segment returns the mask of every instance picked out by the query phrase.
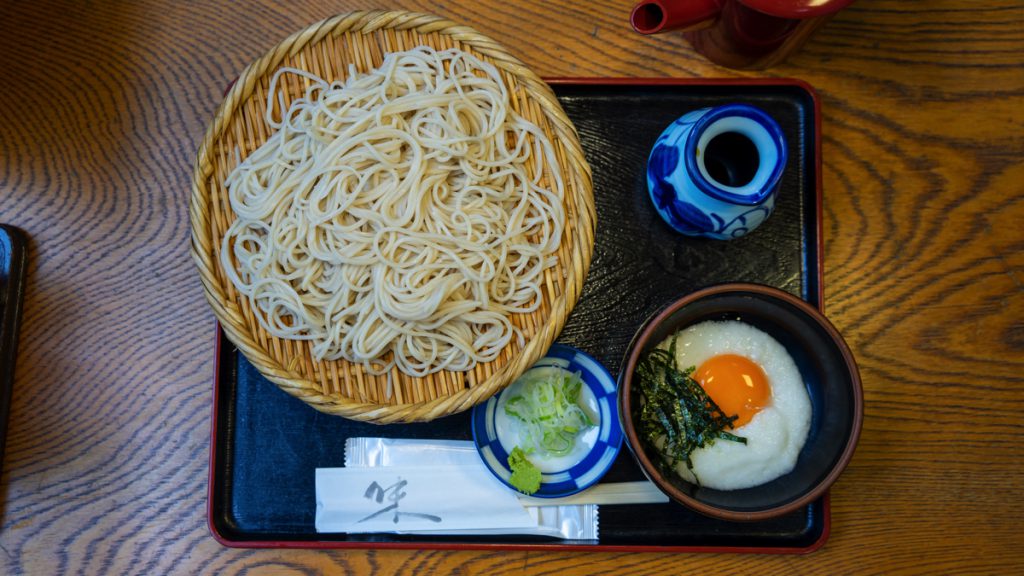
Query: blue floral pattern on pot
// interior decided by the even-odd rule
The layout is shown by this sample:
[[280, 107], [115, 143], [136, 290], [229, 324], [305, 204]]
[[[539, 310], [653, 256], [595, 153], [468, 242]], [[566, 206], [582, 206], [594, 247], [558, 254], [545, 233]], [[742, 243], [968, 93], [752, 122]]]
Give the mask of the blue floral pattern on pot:
[[777, 192], [787, 159], [786, 140], [778, 123], [763, 110], [747, 104], [730, 104], [692, 111], [668, 126], [655, 143], [648, 160], [647, 181], [651, 199], [659, 215], [674, 229], [682, 234], [725, 240], [741, 237], [758, 227], [773, 211]]

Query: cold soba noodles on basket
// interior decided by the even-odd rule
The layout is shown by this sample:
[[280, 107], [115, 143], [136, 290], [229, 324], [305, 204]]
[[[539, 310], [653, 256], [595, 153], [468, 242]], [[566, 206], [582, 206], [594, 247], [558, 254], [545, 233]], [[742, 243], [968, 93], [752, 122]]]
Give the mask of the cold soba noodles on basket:
[[[352, 73], [344, 82], [329, 83], [302, 70], [283, 68], [273, 76], [266, 119], [276, 132], [229, 175], [226, 184], [237, 219], [224, 236], [221, 261], [235, 287], [249, 299], [262, 326], [274, 336], [312, 341], [316, 358], [358, 361], [374, 373], [385, 373], [393, 363], [406, 374], [421, 376], [442, 370], [469, 370], [478, 362], [491, 361], [518, 334], [508, 315], [537, 309], [542, 272], [553, 264], [564, 224], [562, 179], [551, 144], [538, 127], [508, 108], [508, 92], [494, 67], [463, 51], [422, 48], [386, 55], [383, 65], [367, 74]], [[275, 83], [281, 74], [298, 74], [312, 81], [303, 98], [296, 99], [278, 120], [274, 118]], [[539, 183], [545, 168], [553, 174], [552, 190]]]
[[468, 28], [432, 15], [397, 11], [367, 11], [338, 15], [295, 33], [248, 66], [225, 97], [201, 144], [194, 172], [191, 213], [193, 254], [209, 301], [227, 337], [259, 372], [285, 391], [324, 412], [377, 423], [428, 421], [472, 407], [506, 386], [547, 352], [579, 297], [593, 250], [595, 214], [590, 173], [574, 128], [548, 84], [496, 43]]

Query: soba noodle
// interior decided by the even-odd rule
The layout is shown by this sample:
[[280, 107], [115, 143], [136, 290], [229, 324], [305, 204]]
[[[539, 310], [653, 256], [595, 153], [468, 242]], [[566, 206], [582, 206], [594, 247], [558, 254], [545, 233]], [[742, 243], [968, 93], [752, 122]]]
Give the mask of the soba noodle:
[[[422, 376], [442, 370], [464, 371], [494, 359], [520, 332], [509, 319], [512, 314], [533, 312], [540, 306], [544, 270], [554, 265], [564, 225], [563, 182], [551, 143], [540, 129], [510, 108], [510, 94], [495, 67], [463, 51], [422, 48], [387, 55], [379, 68], [361, 75], [352, 68], [344, 82], [328, 82], [304, 70], [279, 69], [271, 80], [265, 118], [275, 133], [232, 171], [225, 181], [235, 220], [222, 239], [221, 262], [229, 280], [247, 298], [262, 327], [275, 337], [311, 341], [312, 354], [319, 359], [347, 359], [379, 375], [396, 366], [407, 375]], [[277, 88], [287, 73], [301, 76], [308, 88], [286, 108]]]

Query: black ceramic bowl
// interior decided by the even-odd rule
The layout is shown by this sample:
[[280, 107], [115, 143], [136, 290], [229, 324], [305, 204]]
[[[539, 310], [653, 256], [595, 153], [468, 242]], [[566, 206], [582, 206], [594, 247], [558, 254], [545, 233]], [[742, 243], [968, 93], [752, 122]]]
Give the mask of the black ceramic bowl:
[[[673, 500], [707, 516], [736, 521], [763, 520], [792, 512], [821, 497], [836, 480], [852, 457], [862, 425], [863, 397], [859, 374], [852, 354], [838, 332], [820, 312], [805, 302], [781, 290], [754, 284], [727, 284], [707, 288], [681, 298], [647, 321], [634, 338], [623, 363], [619, 378], [619, 414], [629, 446], [647, 476]], [[688, 483], [673, 473], [665, 475], [656, 463], [661, 456], [639, 440], [633, 421], [640, 405], [639, 390], [633, 386], [635, 368], [642, 355], [679, 330], [706, 320], [740, 320], [767, 333], [785, 347], [798, 367], [811, 401], [812, 417], [808, 438], [792, 471], [776, 480], [748, 489], [720, 491]]]

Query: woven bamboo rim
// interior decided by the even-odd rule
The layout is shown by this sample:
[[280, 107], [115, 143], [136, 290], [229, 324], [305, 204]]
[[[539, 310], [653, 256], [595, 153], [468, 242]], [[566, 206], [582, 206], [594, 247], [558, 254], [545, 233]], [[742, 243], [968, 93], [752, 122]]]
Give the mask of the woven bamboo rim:
[[[360, 11], [329, 18], [292, 35], [247, 67], [225, 97], [200, 146], [193, 174], [191, 205], [192, 251], [208, 301], [227, 336], [261, 373], [285, 391], [325, 413], [376, 423], [427, 421], [469, 409], [501, 390], [542, 357], [560, 332], [579, 295], [592, 257], [595, 222], [591, 175], [575, 131], [549, 86], [497, 43], [472, 29], [432, 15], [398, 11]], [[258, 324], [246, 299], [238, 294], [219, 269], [220, 238], [234, 218], [224, 192], [223, 179], [236, 164], [235, 147], [243, 158], [270, 136], [262, 116], [270, 75], [281, 66], [293, 66], [311, 71], [326, 79], [343, 78], [350, 63], [361, 71], [380, 64], [384, 53], [412, 48], [420, 44], [442, 49], [455, 47], [475, 54], [499, 68], [509, 89], [513, 108], [542, 128], [553, 143], [566, 183], [566, 226], [558, 256], [558, 266], [547, 272], [542, 305], [536, 313], [514, 315], [512, 321], [522, 329], [527, 343], [521, 348], [514, 340], [496, 360], [464, 373], [443, 371], [424, 378], [413, 378], [392, 370], [393, 395], [385, 399], [387, 377], [366, 374], [361, 365], [340, 361], [315, 361], [307, 343], [272, 338]], [[300, 79], [286, 85], [286, 97], [301, 93]]]

